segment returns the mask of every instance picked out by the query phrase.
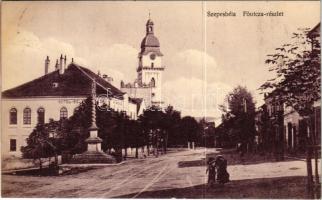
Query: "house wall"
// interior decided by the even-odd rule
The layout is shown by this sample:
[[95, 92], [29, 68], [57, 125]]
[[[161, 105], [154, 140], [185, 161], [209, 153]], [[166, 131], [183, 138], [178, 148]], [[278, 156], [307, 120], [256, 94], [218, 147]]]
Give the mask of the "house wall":
[[136, 98], [142, 98], [146, 102], [146, 106], [151, 106], [152, 98], [152, 88], [148, 87], [130, 87], [128, 88], [121, 88], [122, 91], [127, 93], [129, 97]]
[[285, 133], [284, 131], [285, 137], [284, 135], [286, 147], [290, 150], [291, 150], [295, 149], [298, 144], [299, 134], [299, 121], [303, 119], [299, 114], [299, 113], [294, 110], [295, 109], [287, 105], [284, 110], [284, 127]]
[[[2, 120], [1, 139], [1, 148], [3, 157], [14, 156], [21, 157], [21, 147], [26, 145], [26, 140], [37, 124], [38, 118], [37, 110], [40, 108], [44, 108], [45, 112], [45, 123], [49, 123], [49, 119], [58, 120], [60, 119], [60, 110], [63, 106], [67, 109], [68, 113], [68, 117], [72, 116], [76, 107], [78, 107], [81, 102], [87, 98], [85, 97], [46, 97], [42, 98], [32, 98], [10, 99], [2, 99], [2, 111], [1, 116]], [[137, 105], [128, 101], [128, 98], [124, 98], [123, 100], [113, 98], [110, 105], [114, 109], [118, 111], [125, 111], [127, 115], [133, 119], [137, 119]], [[27, 107], [31, 109], [31, 124], [27, 125], [23, 124], [23, 110]], [[10, 125], [10, 115], [9, 113], [11, 108], [15, 108], [17, 111], [17, 125]], [[16, 151], [10, 151], [10, 139], [16, 139]]]
[[[65, 98], [61, 98], [32, 98], [10, 99], [2, 99], [2, 128], [1, 132], [2, 146], [2, 152], [3, 156], [8, 156], [12, 155], [17, 156], [21, 156], [20, 147], [26, 145], [26, 139], [33, 130], [37, 123], [38, 115], [37, 110], [42, 107], [45, 111], [45, 123], [48, 123], [50, 118], [56, 120], [60, 120], [60, 110], [62, 107], [66, 107], [69, 117], [73, 114], [74, 110], [85, 97]], [[23, 124], [23, 110], [27, 107], [31, 109], [31, 124], [27, 125]], [[17, 124], [13, 125], [9, 124], [9, 113], [11, 108], [17, 108]], [[16, 151], [10, 151], [10, 139], [16, 139]]]

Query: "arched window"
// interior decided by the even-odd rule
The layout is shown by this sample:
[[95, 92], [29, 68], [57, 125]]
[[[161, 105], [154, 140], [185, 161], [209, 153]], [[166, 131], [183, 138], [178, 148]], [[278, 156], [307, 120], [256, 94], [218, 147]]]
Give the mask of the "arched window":
[[44, 124], [45, 120], [45, 112], [44, 108], [40, 108], [37, 110], [38, 118], [38, 123], [43, 124]]
[[155, 80], [156, 79], [152, 78], [150, 84], [151, 87], [155, 87]]
[[67, 119], [68, 115], [68, 112], [66, 107], [62, 107], [60, 110], [60, 119]]
[[10, 111], [10, 115], [9, 113], [10, 117], [10, 121], [9, 119], [11, 125], [17, 124], [17, 109], [15, 108], [11, 108]]
[[23, 111], [23, 124], [31, 124], [31, 109], [29, 108], [25, 108]]

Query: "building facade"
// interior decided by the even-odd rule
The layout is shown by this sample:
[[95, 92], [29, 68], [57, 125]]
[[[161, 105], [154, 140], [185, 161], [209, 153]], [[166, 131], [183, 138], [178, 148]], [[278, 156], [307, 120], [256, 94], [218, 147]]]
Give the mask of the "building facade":
[[91, 95], [91, 85], [94, 79], [96, 83], [96, 93], [98, 97], [107, 97], [109, 107], [117, 111], [123, 111], [132, 119], [137, 119], [138, 115], [142, 114], [145, 107], [143, 99], [132, 99], [125, 93], [115, 87], [104, 78], [88, 69], [77, 64], [72, 61], [67, 67], [66, 63], [66, 59], [61, 56], [60, 61], [57, 61], [53, 72], [48, 73], [49, 61], [48, 56], [45, 62], [45, 75], [14, 88], [7, 90], [2, 93], [2, 143], [2, 154], [4, 157], [9, 156], [21, 156], [20, 148], [26, 145], [26, 139], [38, 123], [48, 123], [50, 119], [57, 120], [70, 117], [78, 107], [80, 103]]
[[153, 20], [149, 19], [146, 24], [146, 35], [143, 39], [141, 43], [141, 50], [138, 55], [137, 79], [132, 83], [125, 83], [121, 80], [121, 90], [127, 93], [130, 97], [135, 98], [142, 98], [146, 103], [148, 107], [152, 105], [162, 107], [163, 103], [162, 98], [162, 74], [165, 68], [162, 64], [162, 59], [163, 55], [160, 50], [160, 44], [158, 38], [154, 34], [154, 25]]

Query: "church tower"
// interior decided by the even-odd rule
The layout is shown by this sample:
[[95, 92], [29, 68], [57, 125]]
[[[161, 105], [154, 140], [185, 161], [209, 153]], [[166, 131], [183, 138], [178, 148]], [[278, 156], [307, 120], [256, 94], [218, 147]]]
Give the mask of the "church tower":
[[154, 25], [153, 20], [149, 19], [146, 24], [146, 35], [143, 39], [141, 43], [141, 50], [138, 56], [139, 61], [137, 71], [138, 76], [137, 81], [139, 87], [147, 87], [151, 88], [151, 100], [152, 105], [162, 106], [162, 88], [161, 90], [162, 82], [162, 74], [164, 67], [162, 64], [162, 57], [163, 55], [160, 50], [160, 44], [158, 38], [154, 34]]

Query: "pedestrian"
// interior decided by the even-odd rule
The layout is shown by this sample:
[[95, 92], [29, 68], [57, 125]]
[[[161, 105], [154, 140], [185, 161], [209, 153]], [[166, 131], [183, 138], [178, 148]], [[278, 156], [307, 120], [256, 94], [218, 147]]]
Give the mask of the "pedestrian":
[[212, 187], [215, 184], [216, 180], [216, 174], [215, 159], [211, 157], [210, 157], [207, 163], [206, 175], [208, 172], [208, 181], [207, 185], [208, 187]]
[[224, 184], [228, 182], [229, 182], [229, 173], [227, 171], [227, 161], [222, 155], [218, 155], [215, 160], [215, 166], [217, 173], [217, 182], [223, 185]]

